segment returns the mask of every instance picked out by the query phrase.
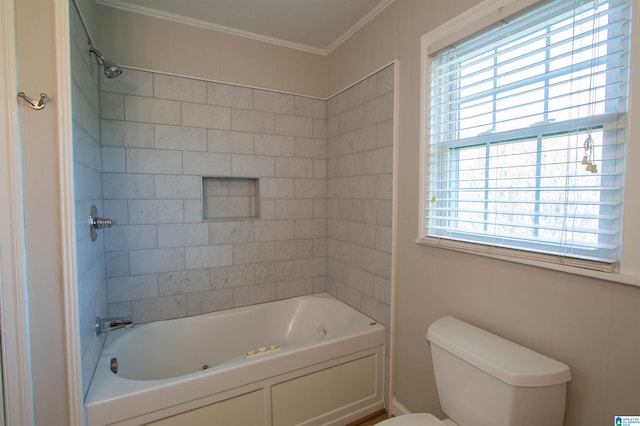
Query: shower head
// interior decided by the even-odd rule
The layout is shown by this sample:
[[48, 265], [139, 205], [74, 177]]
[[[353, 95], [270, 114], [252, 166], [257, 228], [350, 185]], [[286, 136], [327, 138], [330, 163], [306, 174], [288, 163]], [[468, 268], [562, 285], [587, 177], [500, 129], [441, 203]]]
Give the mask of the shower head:
[[110, 60], [104, 57], [100, 51], [92, 45], [90, 43], [89, 48], [89, 52], [94, 54], [97, 58], [99, 64], [103, 66], [104, 72], [105, 77], [110, 78], [115, 78], [121, 75], [123, 71], [119, 66]]
[[115, 78], [119, 76], [123, 73], [123, 71], [118, 65], [107, 59], [106, 58], [103, 64], [104, 70], [104, 75], [108, 78]]

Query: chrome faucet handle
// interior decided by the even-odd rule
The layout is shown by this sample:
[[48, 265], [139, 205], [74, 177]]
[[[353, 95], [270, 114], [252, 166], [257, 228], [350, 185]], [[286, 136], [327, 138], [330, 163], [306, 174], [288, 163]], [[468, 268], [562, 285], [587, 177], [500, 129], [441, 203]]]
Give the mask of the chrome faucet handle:
[[95, 217], [91, 218], [91, 224], [95, 230], [96, 229], [109, 228], [113, 226], [113, 222], [112, 220], [107, 218], [106, 218]]
[[91, 240], [94, 241], [97, 239], [97, 230], [105, 228], [111, 228], [115, 222], [111, 219], [107, 218], [98, 217], [98, 212], [96, 206], [92, 205], [90, 209], [89, 222], [89, 227]]

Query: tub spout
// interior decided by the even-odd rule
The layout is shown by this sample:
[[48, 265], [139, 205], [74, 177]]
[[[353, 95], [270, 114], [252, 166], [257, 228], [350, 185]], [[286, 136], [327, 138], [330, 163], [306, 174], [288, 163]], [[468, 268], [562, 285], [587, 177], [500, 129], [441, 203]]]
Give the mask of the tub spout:
[[96, 335], [125, 327], [128, 328], [133, 326], [135, 324], [131, 318], [123, 317], [116, 317], [104, 318], [96, 317], [96, 321], [94, 327], [96, 331]]

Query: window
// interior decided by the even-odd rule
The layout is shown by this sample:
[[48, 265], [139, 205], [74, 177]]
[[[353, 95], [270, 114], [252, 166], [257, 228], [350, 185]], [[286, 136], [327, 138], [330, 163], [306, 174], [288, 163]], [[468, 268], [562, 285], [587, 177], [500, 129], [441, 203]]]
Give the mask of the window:
[[621, 254], [624, 165], [628, 105], [630, 6], [626, 0], [558, 0], [542, 4], [475, 35], [429, 55], [424, 95], [428, 94], [428, 111], [424, 134], [426, 144], [423, 237], [456, 241], [524, 251], [519, 256], [535, 256], [539, 259], [607, 271], [614, 270]]

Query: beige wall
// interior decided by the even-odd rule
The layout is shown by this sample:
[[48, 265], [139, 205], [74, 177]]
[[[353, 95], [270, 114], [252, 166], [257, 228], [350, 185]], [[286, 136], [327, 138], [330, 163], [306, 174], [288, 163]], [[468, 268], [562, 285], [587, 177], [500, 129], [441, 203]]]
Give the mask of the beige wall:
[[69, 425], [67, 386], [62, 272], [61, 263], [60, 209], [57, 129], [60, 111], [56, 102], [56, 76], [53, 2], [29, 1], [16, 1], [16, 29], [18, 64], [18, 89], [36, 99], [41, 91], [47, 93], [51, 99], [42, 111], [33, 111], [20, 101], [19, 113], [23, 167], [22, 174], [23, 181], [30, 331], [30, 345], [33, 388], [34, 418], [37, 425]]
[[250, 86], [324, 98], [327, 96], [327, 57], [219, 32], [104, 6], [98, 6], [99, 28], [95, 36], [97, 45], [104, 55], [122, 65], [204, 79]]
[[640, 413], [640, 342], [638, 335], [640, 324], [640, 288], [586, 278], [495, 260], [416, 245], [418, 222], [419, 146], [419, 43], [422, 35], [478, 2], [472, 0], [445, 2], [434, 0], [396, 0], [391, 6], [332, 53], [329, 57], [329, 92], [334, 93], [396, 58], [399, 62], [398, 161], [397, 219], [396, 348], [395, 393], [397, 399], [412, 411], [429, 411], [441, 416], [425, 334], [428, 327], [435, 319], [447, 314], [457, 316], [567, 363], [571, 367], [573, 379], [569, 385], [565, 425], [594, 426], [610, 423], [614, 414]]

